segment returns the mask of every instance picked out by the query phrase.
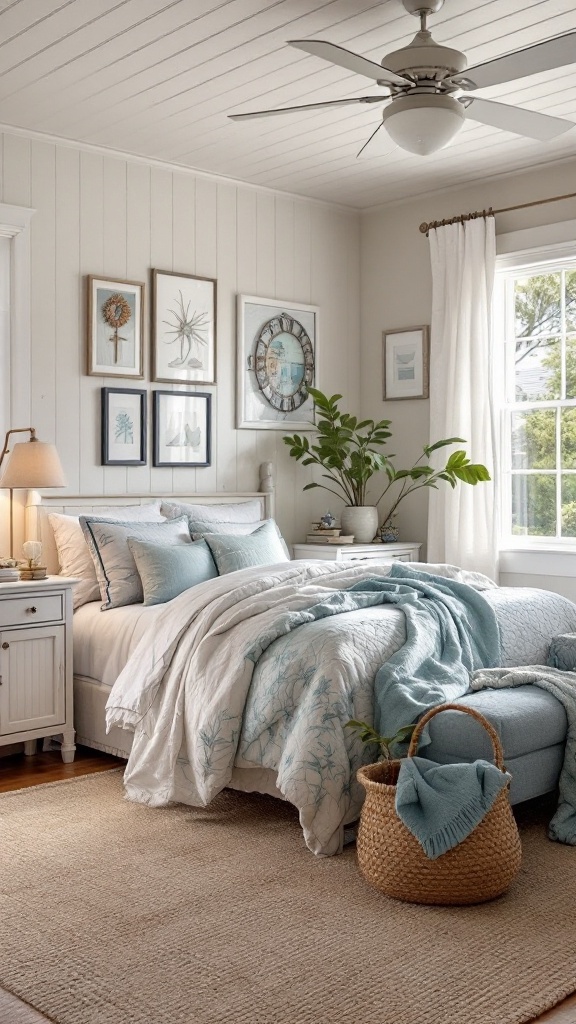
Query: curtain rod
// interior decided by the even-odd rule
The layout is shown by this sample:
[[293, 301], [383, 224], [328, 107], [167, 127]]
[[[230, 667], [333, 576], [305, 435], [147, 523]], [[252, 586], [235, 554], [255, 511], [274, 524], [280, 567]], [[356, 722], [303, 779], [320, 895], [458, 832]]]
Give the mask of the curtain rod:
[[428, 235], [430, 229], [457, 223], [463, 223], [467, 221], [483, 217], [493, 216], [499, 214], [547, 204], [558, 201], [576, 198], [576, 192], [507, 207], [498, 209], [489, 208], [488, 210], [477, 211], [456, 216], [451, 218], [420, 224], [419, 229], [421, 233]]

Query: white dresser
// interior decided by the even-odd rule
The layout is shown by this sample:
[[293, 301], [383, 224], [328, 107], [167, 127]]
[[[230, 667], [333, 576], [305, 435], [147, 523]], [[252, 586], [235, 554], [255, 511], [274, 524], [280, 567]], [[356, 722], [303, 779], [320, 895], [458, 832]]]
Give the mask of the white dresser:
[[381, 562], [404, 561], [418, 561], [421, 544], [413, 542], [393, 542], [395, 543], [347, 544], [340, 545], [324, 543], [314, 544], [306, 543], [293, 545], [293, 559], [316, 559], [342, 561], [360, 561]]
[[24, 741], [26, 754], [35, 753], [37, 738], [62, 734], [61, 754], [64, 762], [73, 762], [75, 752], [73, 718], [72, 631], [72, 581], [59, 577], [51, 577], [41, 581], [0, 583], [0, 746]]

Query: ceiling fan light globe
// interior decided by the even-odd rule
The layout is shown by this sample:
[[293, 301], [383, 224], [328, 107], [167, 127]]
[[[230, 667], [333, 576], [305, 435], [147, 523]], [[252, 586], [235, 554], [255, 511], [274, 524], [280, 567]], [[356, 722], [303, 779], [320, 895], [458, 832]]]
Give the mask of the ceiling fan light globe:
[[465, 120], [465, 111], [461, 104], [451, 96], [408, 95], [394, 100], [383, 112], [384, 125], [391, 139], [402, 149], [420, 155], [429, 155], [448, 145], [461, 128]]

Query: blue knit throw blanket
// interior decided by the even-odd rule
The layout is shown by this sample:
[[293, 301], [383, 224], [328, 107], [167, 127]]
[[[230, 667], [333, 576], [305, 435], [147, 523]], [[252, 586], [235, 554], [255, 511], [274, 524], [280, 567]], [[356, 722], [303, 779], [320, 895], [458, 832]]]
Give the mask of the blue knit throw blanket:
[[511, 776], [486, 760], [479, 759], [472, 763], [442, 765], [416, 755], [402, 760], [396, 790], [396, 813], [419, 842], [428, 859], [436, 859], [468, 837], [492, 807], [497, 796], [510, 780]]

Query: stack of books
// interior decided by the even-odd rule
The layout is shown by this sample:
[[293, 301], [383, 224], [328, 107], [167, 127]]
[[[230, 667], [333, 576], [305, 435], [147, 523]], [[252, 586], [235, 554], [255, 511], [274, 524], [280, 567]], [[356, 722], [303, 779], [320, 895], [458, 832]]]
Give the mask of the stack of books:
[[324, 529], [318, 528], [313, 530], [307, 536], [307, 543], [311, 544], [316, 543], [320, 543], [335, 544], [339, 545], [344, 544], [352, 544], [354, 541], [354, 535], [342, 535], [340, 528], [332, 528]]
[[46, 567], [34, 566], [30, 567], [25, 565], [25, 566], [20, 567], [19, 574], [19, 578], [25, 581], [45, 579], [47, 576], [47, 571]]
[[19, 580], [19, 571], [17, 567], [0, 567], [0, 582], [10, 582]]

